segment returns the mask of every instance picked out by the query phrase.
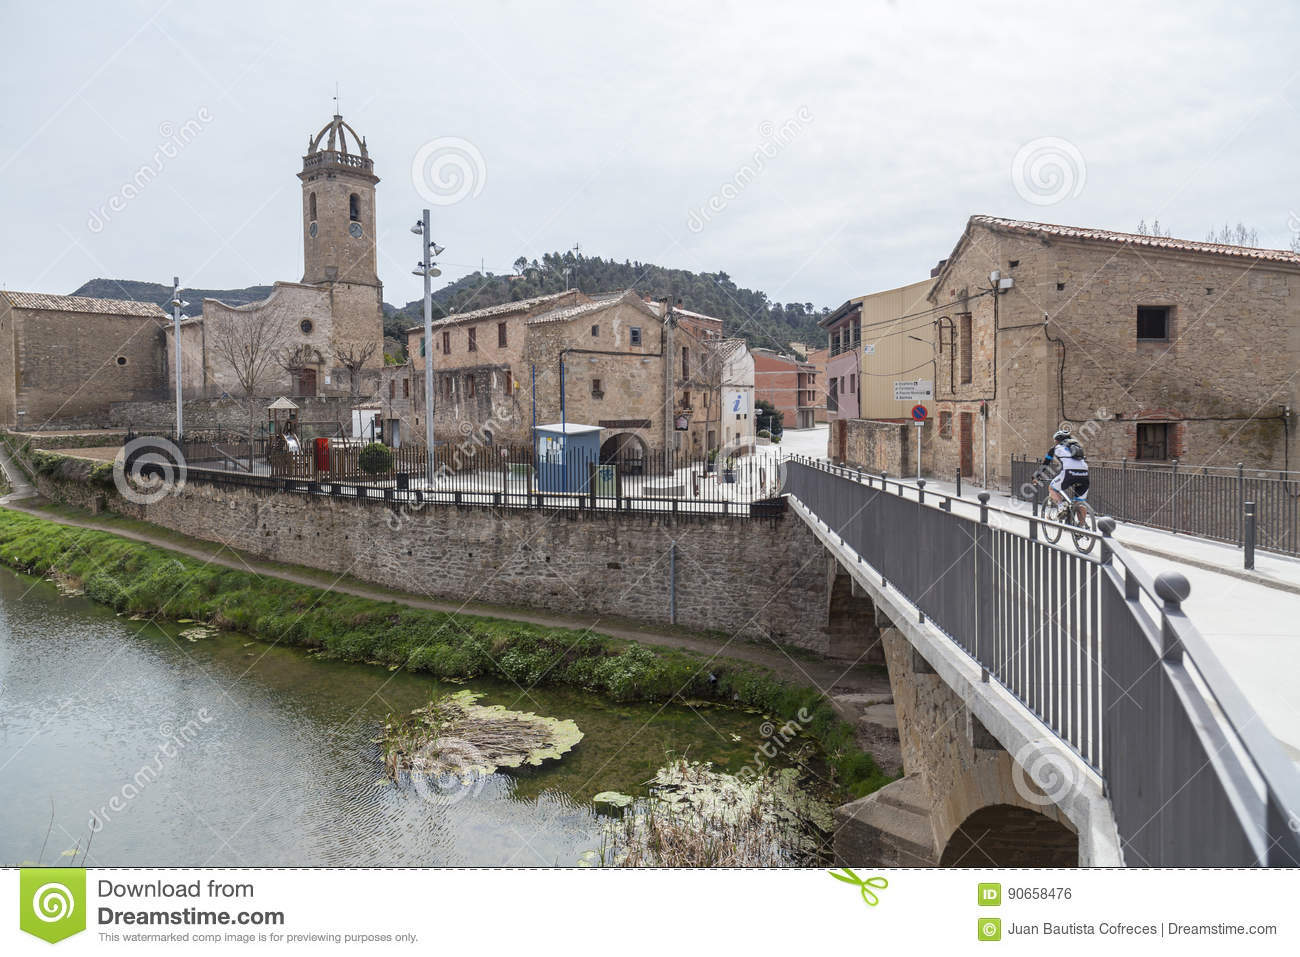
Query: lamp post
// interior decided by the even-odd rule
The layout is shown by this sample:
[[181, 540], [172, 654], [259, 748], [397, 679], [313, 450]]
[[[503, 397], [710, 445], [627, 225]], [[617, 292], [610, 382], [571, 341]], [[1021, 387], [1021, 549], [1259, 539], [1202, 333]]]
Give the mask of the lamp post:
[[423, 277], [424, 345], [426, 428], [426, 484], [431, 489], [434, 481], [434, 450], [435, 446], [432, 318], [431, 278], [442, 275], [432, 258], [445, 250], [430, 238], [430, 210], [426, 207], [422, 212], [422, 218], [411, 228], [412, 232], [421, 236], [421, 259], [412, 273]]
[[181, 358], [181, 309], [189, 304], [181, 300], [180, 295], [181, 289], [178, 276], [173, 279], [173, 296], [171, 301], [174, 336], [175, 416], [175, 427], [176, 439], [178, 443], [183, 439], [183, 412]]

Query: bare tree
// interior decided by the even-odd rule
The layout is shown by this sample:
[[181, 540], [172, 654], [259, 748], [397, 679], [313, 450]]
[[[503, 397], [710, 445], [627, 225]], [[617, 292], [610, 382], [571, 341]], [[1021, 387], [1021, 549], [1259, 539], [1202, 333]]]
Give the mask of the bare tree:
[[1149, 227], [1145, 220], [1140, 220], [1136, 231], [1140, 235], [1161, 238], [1172, 238], [1171, 230], [1162, 226], [1157, 216]]
[[336, 360], [345, 368], [349, 376], [349, 391], [354, 407], [358, 402], [360, 397], [363, 367], [375, 353], [377, 347], [375, 342], [336, 348], [334, 355]]
[[287, 336], [285, 324], [275, 315], [263, 312], [235, 313], [214, 323], [208, 332], [213, 354], [228, 367], [247, 403], [249, 416], [250, 472], [252, 468], [252, 448], [259, 392], [264, 390], [273, 377]]
[[1211, 229], [1207, 235], [1206, 242], [1247, 247], [1259, 247], [1259, 235], [1258, 230], [1252, 227], [1247, 227], [1239, 221], [1235, 227], [1230, 227], [1226, 222], [1221, 229]]

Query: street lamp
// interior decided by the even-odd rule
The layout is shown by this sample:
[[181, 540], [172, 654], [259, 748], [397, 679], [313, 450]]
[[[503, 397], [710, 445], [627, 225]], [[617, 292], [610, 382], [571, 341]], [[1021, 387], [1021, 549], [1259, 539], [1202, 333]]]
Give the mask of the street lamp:
[[181, 362], [181, 334], [180, 325], [182, 317], [180, 310], [190, 304], [182, 300], [180, 296], [181, 289], [178, 276], [173, 279], [173, 296], [170, 303], [173, 315], [173, 325], [175, 345], [174, 351], [175, 379], [175, 429], [177, 442], [181, 441], [183, 434], [182, 387]]
[[421, 236], [421, 258], [412, 273], [423, 277], [425, 394], [426, 418], [426, 482], [428, 488], [432, 489], [434, 478], [434, 450], [435, 446], [432, 317], [431, 278], [440, 276], [441, 272], [433, 261], [433, 257], [441, 254], [445, 249], [430, 239], [430, 210], [425, 208], [419, 221], [411, 228], [411, 232]]

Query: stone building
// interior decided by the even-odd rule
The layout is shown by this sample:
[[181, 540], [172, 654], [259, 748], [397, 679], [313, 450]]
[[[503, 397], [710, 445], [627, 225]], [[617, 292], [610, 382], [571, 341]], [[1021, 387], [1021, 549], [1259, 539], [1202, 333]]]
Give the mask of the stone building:
[[98, 425], [112, 401], [161, 398], [167, 388], [161, 329], [168, 319], [156, 304], [132, 301], [0, 291], [0, 423], [34, 430], [50, 424]]
[[[723, 381], [730, 349], [721, 349], [723, 320], [682, 308], [679, 302], [671, 311], [673, 321], [670, 328], [672, 354], [669, 363], [673, 377], [673, 423], [674, 431], [673, 446], [676, 451], [691, 458], [699, 458], [719, 448], [723, 416]], [[662, 318], [668, 310], [666, 301], [646, 301], [654, 313]]]
[[[472, 433], [488, 443], [531, 443], [533, 424], [563, 421], [601, 426], [603, 457], [642, 460], [662, 453], [666, 437], [673, 435], [674, 396], [667, 393], [665, 323], [648, 304], [631, 292], [592, 296], [572, 290], [446, 316], [433, 322], [435, 429], [438, 440], [458, 441]], [[424, 333], [422, 324], [408, 330], [409, 364], [385, 369], [378, 397], [384, 408], [387, 435], [401, 442], [424, 443]], [[561, 359], [565, 368], [561, 393]]]
[[1295, 253], [978, 216], [973, 217], [928, 292], [937, 378], [923, 464], [941, 476], [956, 470], [1005, 485], [1012, 453], [1041, 455], [1062, 421], [1084, 436], [1090, 459], [1185, 463], [1295, 468], [1298, 452], [1294, 414], [1300, 395], [1300, 254]]
[[[365, 140], [337, 113], [309, 142], [298, 177], [301, 181], [304, 270], [301, 282], [276, 282], [270, 296], [258, 302], [234, 306], [209, 298], [202, 303], [202, 315], [182, 323], [182, 381], [187, 398], [243, 394], [245, 384], [254, 381], [256, 394], [282, 393], [307, 397], [371, 392], [383, 367], [382, 286], [377, 273], [375, 220], [375, 186], [379, 181]], [[232, 345], [245, 349], [256, 343], [275, 355], [258, 369], [231, 360]], [[166, 354], [173, 355], [170, 327]]]

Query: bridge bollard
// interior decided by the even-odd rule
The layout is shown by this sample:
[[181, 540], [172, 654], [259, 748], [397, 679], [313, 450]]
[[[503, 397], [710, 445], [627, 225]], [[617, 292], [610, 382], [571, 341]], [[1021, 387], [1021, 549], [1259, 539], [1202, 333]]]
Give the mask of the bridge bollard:
[[926, 480], [922, 478], [917, 479], [918, 495], [918, 504], [924, 504], [925, 500], [925, 492]]
[[1161, 658], [1167, 661], [1176, 661], [1181, 660], [1183, 648], [1170, 620], [1170, 613], [1179, 611], [1182, 603], [1190, 593], [1190, 584], [1185, 576], [1177, 572], [1163, 572], [1156, 576], [1153, 589], [1164, 604], [1161, 614], [1162, 647]]
[[1108, 516], [1104, 516], [1098, 520], [1097, 525], [1102, 537], [1099, 557], [1101, 564], [1106, 565], [1110, 564], [1113, 558], [1113, 548], [1111, 541], [1116, 524], [1114, 519]]
[[1244, 506], [1244, 525], [1243, 536], [1244, 558], [1244, 569], [1251, 570], [1255, 568], [1255, 552], [1257, 523], [1256, 503], [1252, 501], [1245, 501]]
[[990, 493], [981, 490], [977, 497], [980, 503], [980, 519], [981, 524], [987, 524], [988, 518], [988, 502], [990, 499]]
[[962, 494], [962, 473], [960, 468], [957, 468], [955, 476], [956, 482], [956, 497], [960, 498]]

